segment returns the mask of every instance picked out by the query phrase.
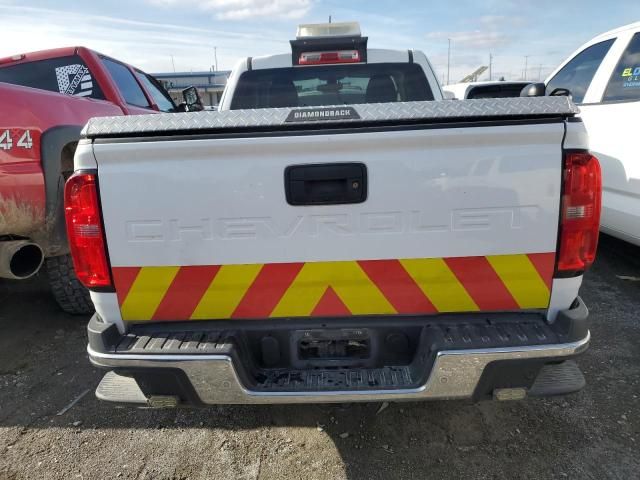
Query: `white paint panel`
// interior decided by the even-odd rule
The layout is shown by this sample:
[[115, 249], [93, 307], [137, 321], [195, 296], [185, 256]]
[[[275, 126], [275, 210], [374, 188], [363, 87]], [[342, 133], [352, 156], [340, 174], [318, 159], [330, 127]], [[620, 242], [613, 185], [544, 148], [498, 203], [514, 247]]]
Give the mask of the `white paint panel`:
[[[556, 251], [563, 124], [528, 125], [286, 137], [189, 140], [95, 145], [111, 266], [193, 265], [369, 259], [443, 257], [546, 252]], [[367, 165], [369, 193], [367, 201], [361, 204], [305, 207], [290, 206], [285, 201], [284, 170], [288, 165], [328, 162], [361, 162]]]
[[568, 122], [566, 128], [566, 133], [564, 141], [564, 149], [576, 149], [580, 150], [589, 149], [589, 137], [586, 131], [584, 124], [576, 122]]
[[581, 115], [589, 135], [590, 150], [600, 161], [603, 179], [603, 206], [601, 222], [604, 231], [636, 244], [640, 244], [640, 155], [637, 144], [637, 132], [636, 119], [640, 110], [640, 101], [581, 106]]
[[74, 170], [97, 169], [97, 164], [94, 156], [93, 147], [90, 140], [79, 140], [74, 157]]
[[601, 220], [601, 231], [609, 234], [626, 241], [640, 246], [640, 196], [612, 190], [604, 190], [602, 200], [603, 204]]

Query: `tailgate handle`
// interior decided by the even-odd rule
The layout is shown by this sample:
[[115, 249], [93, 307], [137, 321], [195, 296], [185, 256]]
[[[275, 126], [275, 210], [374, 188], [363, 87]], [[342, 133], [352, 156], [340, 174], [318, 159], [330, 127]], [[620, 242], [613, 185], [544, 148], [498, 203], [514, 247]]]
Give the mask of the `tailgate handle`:
[[297, 206], [312, 205], [324, 205], [358, 203], [364, 202], [367, 197], [367, 173], [366, 166], [362, 163], [334, 163], [332, 164], [293, 165], [285, 168], [285, 190], [287, 202], [291, 205]]

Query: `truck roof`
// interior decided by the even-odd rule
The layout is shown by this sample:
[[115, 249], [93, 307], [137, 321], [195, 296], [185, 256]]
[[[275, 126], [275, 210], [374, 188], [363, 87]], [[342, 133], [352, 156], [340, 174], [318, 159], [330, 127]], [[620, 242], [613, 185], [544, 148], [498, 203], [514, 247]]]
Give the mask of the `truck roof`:
[[410, 62], [412, 56], [409, 50], [372, 49], [367, 47], [368, 37], [362, 36], [359, 24], [355, 22], [303, 24], [298, 26], [295, 39], [290, 40], [291, 50], [287, 53], [253, 57], [247, 57], [247, 70], [254, 69], [285, 68], [293, 66], [308, 66], [359, 63], [363, 62], [370, 63], [392, 62], [397, 63]]
[[375, 49], [368, 48], [368, 37], [362, 36], [359, 23], [354, 22], [303, 24], [298, 26], [295, 39], [290, 40], [291, 50], [287, 53], [247, 58], [247, 69], [287, 68], [293, 66], [323, 66], [337, 64], [364, 63], [378, 63], [387, 62], [402, 63], [411, 61], [411, 53], [407, 50]]
[[43, 60], [53, 58], [63, 57], [73, 55], [79, 50], [83, 48], [89, 50], [88, 48], [79, 46], [73, 46], [69, 47], [64, 47], [17, 54], [2, 58], [0, 58], [0, 68], [10, 64], [26, 63], [26, 62]]
[[632, 23], [610, 30], [599, 35], [593, 38], [589, 43], [602, 39], [630, 30], [640, 30], [640, 21]]
[[[87, 52], [91, 52], [97, 55], [111, 57], [84, 46], [67, 46], [69, 47], [64, 47], [17, 54], [6, 57], [0, 58], [0, 68], [12, 65], [50, 59], [70, 56], [78, 54], [82, 51]], [[119, 63], [127, 63], [121, 61]]]

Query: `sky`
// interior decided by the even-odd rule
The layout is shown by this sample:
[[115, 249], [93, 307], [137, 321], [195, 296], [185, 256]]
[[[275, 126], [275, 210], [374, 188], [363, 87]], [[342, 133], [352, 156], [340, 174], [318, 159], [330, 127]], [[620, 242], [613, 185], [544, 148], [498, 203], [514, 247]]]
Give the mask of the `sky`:
[[288, 52], [298, 23], [326, 22], [331, 14], [333, 21], [359, 21], [363, 34], [369, 37], [369, 48], [420, 49], [428, 55], [440, 79], [446, 83], [448, 40], [451, 39], [450, 83], [455, 83], [481, 66], [489, 64], [489, 55], [493, 56], [493, 76], [516, 80], [524, 78], [525, 66], [528, 80], [544, 79], [560, 62], [587, 40], [610, 29], [640, 20], [640, 0], [528, 0], [459, 0], [455, 1], [405, 0], [105, 0], [96, 1], [76, 0], [41, 1], [34, 0], [0, 0], [0, 57], [37, 50], [74, 45], [83, 45], [132, 64], [150, 73], [209, 70], [217, 64], [218, 70], [231, 69], [239, 58]]

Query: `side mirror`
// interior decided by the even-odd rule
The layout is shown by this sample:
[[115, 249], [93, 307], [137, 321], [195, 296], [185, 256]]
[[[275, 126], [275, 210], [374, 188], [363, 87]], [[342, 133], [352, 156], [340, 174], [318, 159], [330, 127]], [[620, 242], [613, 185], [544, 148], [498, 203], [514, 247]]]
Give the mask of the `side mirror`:
[[523, 88], [520, 93], [520, 97], [538, 97], [546, 95], [546, 87], [544, 83], [531, 83]]
[[572, 98], [572, 95], [569, 89], [563, 88], [556, 88], [548, 95], [553, 96], [566, 96]]
[[204, 108], [200, 97], [196, 87], [192, 86], [187, 88], [182, 91], [182, 95], [184, 100], [185, 107], [185, 111], [193, 112], [196, 111], [202, 111]]

